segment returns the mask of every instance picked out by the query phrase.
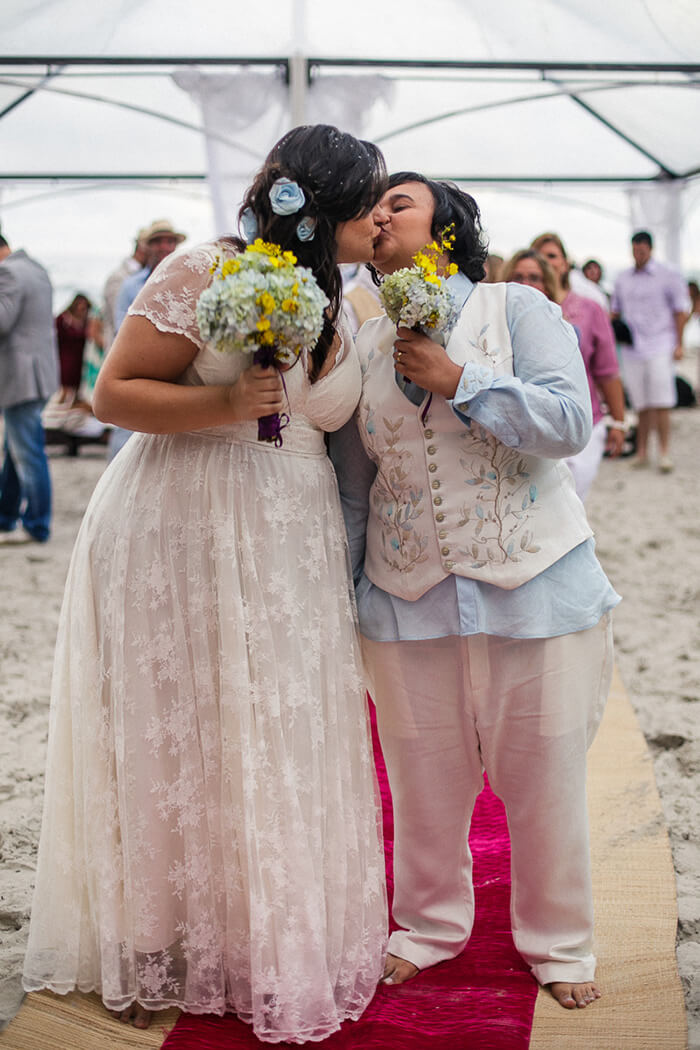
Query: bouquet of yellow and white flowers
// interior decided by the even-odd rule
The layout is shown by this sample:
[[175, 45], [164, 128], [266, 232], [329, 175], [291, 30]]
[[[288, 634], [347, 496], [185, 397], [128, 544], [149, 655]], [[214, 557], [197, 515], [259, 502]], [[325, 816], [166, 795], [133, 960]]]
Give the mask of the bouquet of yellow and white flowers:
[[[298, 265], [294, 254], [257, 238], [242, 253], [215, 266], [213, 283], [201, 294], [196, 307], [196, 317], [201, 335], [219, 350], [252, 353], [254, 361], [265, 366], [277, 366], [290, 363], [297, 359], [304, 348], [314, 347], [321, 333], [328, 301], [309, 269]], [[284, 424], [278, 414], [259, 419], [258, 438], [282, 445], [281, 430]]]
[[451, 250], [454, 242], [454, 235], [448, 226], [440, 236], [440, 243], [434, 241], [413, 256], [413, 266], [398, 269], [384, 279], [379, 293], [388, 316], [395, 324], [423, 332], [430, 337], [432, 332], [447, 333], [454, 325], [459, 316], [451, 293], [446, 284], [446, 277], [457, 272], [458, 268], [453, 262], [447, 265], [444, 277], [437, 273], [440, 257]]

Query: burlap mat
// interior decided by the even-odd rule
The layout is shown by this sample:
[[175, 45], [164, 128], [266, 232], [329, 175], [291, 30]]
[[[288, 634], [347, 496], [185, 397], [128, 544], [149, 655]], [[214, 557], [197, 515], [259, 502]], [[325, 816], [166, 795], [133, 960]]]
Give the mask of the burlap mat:
[[[598, 979], [604, 997], [586, 1010], [565, 1011], [541, 990], [537, 1000], [530, 1050], [686, 1050], [685, 1010], [675, 957], [676, 906], [675, 881], [667, 835], [649, 754], [621, 680], [616, 674], [602, 726], [592, 748], [589, 763], [589, 793], [597, 931]], [[28, 996], [20, 1012], [0, 1036], [0, 1050], [126, 1050], [159, 1048], [177, 1016], [175, 1009], [157, 1016], [147, 1032], [115, 1024], [95, 996], [58, 996], [42, 993]]]
[[675, 952], [677, 913], [674, 872], [665, 824], [653, 774], [652, 761], [621, 679], [616, 671], [603, 723], [590, 752], [588, 777], [596, 924], [597, 981], [604, 997], [585, 1010], [565, 1011], [543, 990], [539, 990], [529, 1050], [685, 1050], [687, 1044], [685, 1011]]
[[43, 992], [27, 996], [18, 1014], [5, 1031], [0, 1034], [0, 1047], [4, 1050], [147, 1050], [159, 1048], [178, 1017], [180, 1011], [173, 1009], [157, 1014], [148, 1030], [138, 1030], [127, 1024], [120, 1024], [109, 1016], [97, 995], [70, 994], [65, 997]]

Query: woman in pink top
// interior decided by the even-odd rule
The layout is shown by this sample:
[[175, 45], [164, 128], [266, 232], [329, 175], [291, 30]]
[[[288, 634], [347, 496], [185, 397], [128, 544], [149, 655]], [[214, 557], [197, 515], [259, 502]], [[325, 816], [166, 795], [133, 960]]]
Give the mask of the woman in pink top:
[[[578, 495], [584, 501], [596, 474], [605, 449], [612, 456], [619, 456], [625, 436], [625, 411], [623, 386], [620, 377], [614, 334], [608, 316], [599, 304], [570, 291], [569, 274], [570, 266], [561, 239], [555, 233], [544, 233], [533, 240], [531, 247], [539, 252], [550, 265], [556, 280], [555, 300], [560, 306], [564, 317], [577, 331], [580, 349], [584, 360], [590, 388], [594, 425], [591, 439], [582, 452], [566, 461], [573, 474]], [[606, 426], [600, 394], [612, 419]]]

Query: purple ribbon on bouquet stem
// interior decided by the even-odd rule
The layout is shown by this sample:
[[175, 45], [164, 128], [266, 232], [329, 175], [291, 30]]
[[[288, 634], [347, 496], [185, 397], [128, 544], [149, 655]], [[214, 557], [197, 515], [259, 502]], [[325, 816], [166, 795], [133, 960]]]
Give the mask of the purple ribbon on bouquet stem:
[[[275, 447], [281, 447], [283, 443], [281, 431], [291, 422], [287, 413], [275, 413], [258, 418], [258, 440], [274, 443]], [[253, 356], [254, 363], [267, 367], [279, 368], [276, 356], [277, 348], [273, 345], [258, 346]], [[286, 386], [283, 373], [280, 371], [285, 398], [287, 395]]]

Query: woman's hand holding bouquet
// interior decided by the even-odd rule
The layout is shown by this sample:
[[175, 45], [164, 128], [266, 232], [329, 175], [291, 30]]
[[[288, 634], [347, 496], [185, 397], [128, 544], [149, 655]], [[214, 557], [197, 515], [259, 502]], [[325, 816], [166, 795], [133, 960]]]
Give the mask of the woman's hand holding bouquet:
[[446, 283], [447, 278], [458, 271], [456, 264], [445, 262], [446, 255], [452, 248], [454, 237], [449, 227], [440, 234], [440, 243], [434, 241], [413, 256], [413, 266], [398, 269], [385, 278], [380, 289], [380, 295], [388, 316], [398, 326], [394, 354], [396, 372], [431, 393], [421, 417], [425, 423], [433, 392], [449, 398], [454, 395], [462, 370], [448, 358], [444, 350], [436, 355], [436, 345], [439, 340], [443, 347], [459, 315], [452, 295]]
[[202, 337], [223, 352], [241, 352], [251, 354], [254, 362], [261, 369], [251, 368], [240, 383], [235, 398], [249, 397], [263, 407], [277, 406], [259, 417], [258, 438], [282, 446], [281, 430], [290, 420], [281, 412], [279, 371], [271, 374], [268, 369], [293, 364], [305, 349], [313, 347], [320, 335], [328, 302], [309, 269], [296, 265], [296, 257], [290, 252], [283, 252], [280, 247], [257, 239], [240, 254], [217, 265], [213, 282], [199, 298], [195, 312]]

